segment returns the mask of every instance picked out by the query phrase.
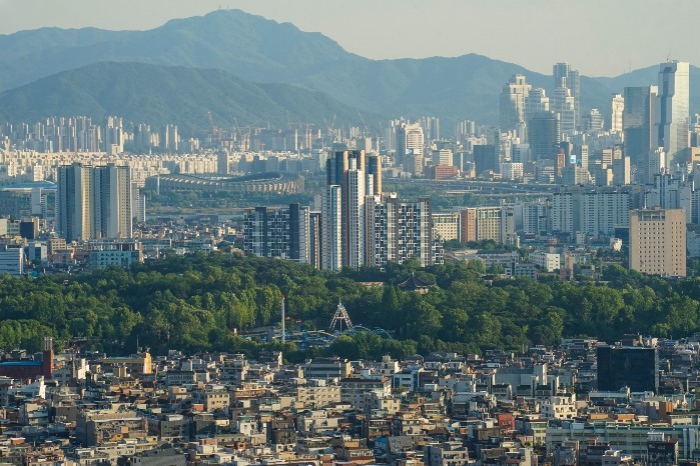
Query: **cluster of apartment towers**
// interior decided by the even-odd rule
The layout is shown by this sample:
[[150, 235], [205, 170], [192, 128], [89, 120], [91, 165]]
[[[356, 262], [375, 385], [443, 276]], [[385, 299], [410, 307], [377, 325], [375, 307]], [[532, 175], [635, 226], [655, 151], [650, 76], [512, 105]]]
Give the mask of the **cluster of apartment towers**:
[[85, 241], [105, 239], [127, 239], [132, 237], [134, 217], [141, 219], [145, 216], [145, 199], [139, 192], [138, 187], [132, 182], [129, 166], [117, 166], [111, 163], [104, 166], [92, 166], [79, 163], [57, 167], [57, 187], [56, 210], [58, 234], [67, 241]]
[[423, 267], [442, 262], [442, 242], [434, 232], [430, 198], [422, 198], [415, 201], [402, 201], [393, 193], [382, 193], [381, 156], [367, 154], [362, 150], [341, 150], [333, 153], [326, 163], [326, 183], [320, 199], [321, 210], [314, 211], [310, 208], [292, 204], [289, 208], [273, 209], [262, 207], [247, 210], [244, 224], [245, 250], [260, 256], [290, 259], [307, 263], [321, 269], [339, 270], [343, 267], [358, 268], [362, 266], [383, 267], [389, 262], [401, 263], [414, 257]]

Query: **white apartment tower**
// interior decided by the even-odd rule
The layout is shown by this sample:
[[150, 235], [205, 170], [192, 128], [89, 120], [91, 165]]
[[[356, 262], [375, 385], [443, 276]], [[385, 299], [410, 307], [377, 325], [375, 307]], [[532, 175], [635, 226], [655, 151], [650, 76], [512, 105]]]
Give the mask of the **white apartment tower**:
[[364, 264], [364, 252], [366, 232], [365, 227], [365, 199], [367, 194], [365, 183], [366, 179], [364, 171], [357, 168], [357, 160], [351, 158], [349, 161], [349, 169], [347, 173], [347, 248], [348, 252], [347, 257], [347, 265], [356, 269]]
[[342, 224], [342, 190], [340, 185], [330, 185], [325, 188], [322, 198], [321, 227], [321, 268], [328, 270], [337, 271], [341, 270], [343, 252], [342, 235], [343, 231]]

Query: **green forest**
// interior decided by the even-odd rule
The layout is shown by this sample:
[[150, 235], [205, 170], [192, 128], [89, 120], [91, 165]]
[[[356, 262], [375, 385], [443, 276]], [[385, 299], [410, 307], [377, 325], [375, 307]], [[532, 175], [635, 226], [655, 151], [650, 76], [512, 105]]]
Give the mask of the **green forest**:
[[[630, 331], [677, 339], [700, 330], [700, 277], [673, 282], [632, 272], [615, 265], [604, 270], [604, 284], [552, 281], [541, 283], [525, 279], [484, 279], [480, 263], [453, 263], [420, 269], [415, 263], [388, 266], [384, 273], [375, 269], [347, 270], [337, 275], [288, 261], [218, 253], [182, 257], [173, 254], [159, 261], [138, 265], [129, 270], [113, 268], [76, 275], [57, 275], [32, 279], [4, 276], [0, 282], [0, 348], [38, 350], [44, 335], [51, 335], [63, 346], [78, 336], [92, 348], [115, 354], [132, 354], [139, 345], [158, 355], [174, 348], [189, 353], [200, 351], [242, 351], [252, 355], [268, 349], [283, 349], [289, 361], [327, 353], [352, 358], [378, 358], [384, 353], [399, 358], [418, 352], [445, 351], [480, 353], [487, 349], [521, 351], [532, 345], [556, 345], [561, 337], [592, 336], [611, 342]], [[344, 303], [354, 323], [385, 329], [394, 337], [390, 339], [367, 333], [339, 337], [327, 348], [296, 349], [293, 344], [265, 343], [240, 336], [247, 330], [280, 322], [280, 302], [283, 292], [287, 297], [288, 328], [326, 329], [340, 299]], [[397, 285], [413, 273], [424, 282], [435, 283], [425, 295], [402, 291]], [[366, 286], [360, 282], [385, 282], [384, 286]]]

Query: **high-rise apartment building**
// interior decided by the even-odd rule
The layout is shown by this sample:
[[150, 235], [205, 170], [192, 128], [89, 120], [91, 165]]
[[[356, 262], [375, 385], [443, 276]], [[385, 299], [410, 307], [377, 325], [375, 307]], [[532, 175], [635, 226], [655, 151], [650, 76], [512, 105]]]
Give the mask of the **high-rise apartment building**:
[[[336, 151], [327, 162], [326, 171], [328, 186], [339, 186], [341, 197], [341, 225], [342, 265], [356, 268], [362, 265], [364, 254], [364, 245], [366, 241], [365, 214], [365, 197], [381, 193], [381, 164], [378, 156], [368, 156], [362, 150], [346, 151]], [[331, 195], [331, 191], [326, 191], [324, 195]]]
[[430, 198], [422, 198], [417, 201], [401, 201], [393, 194], [385, 196], [372, 196], [368, 197], [367, 223], [372, 234], [368, 236], [366, 255], [366, 262], [368, 266], [383, 267], [389, 262], [402, 263], [413, 258], [417, 259], [422, 266], [428, 266], [442, 261], [439, 249], [441, 242], [436, 240], [434, 229]]
[[92, 204], [93, 200], [92, 189], [92, 168], [78, 163], [66, 166], [60, 166], [57, 171], [57, 196], [56, 200], [57, 210], [58, 233], [69, 242], [76, 240], [89, 240], [94, 238], [92, 227]]
[[338, 185], [329, 185], [324, 190], [322, 197], [321, 228], [321, 268], [326, 270], [339, 271], [343, 265], [343, 229], [342, 188]]
[[93, 233], [98, 238], [121, 239], [132, 237], [133, 214], [132, 209], [132, 188], [130, 167], [126, 166], [116, 166], [112, 163], [105, 166], [92, 167], [93, 179], [92, 184], [93, 194], [92, 209]]
[[532, 85], [527, 84], [525, 75], [513, 75], [509, 82], [504, 85], [500, 98], [500, 128], [502, 132], [514, 130], [521, 124], [525, 124], [525, 103]]
[[287, 259], [305, 263], [311, 263], [310, 256], [310, 217], [311, 213], [309, 207], [302, 207], [298, 204], [290, 204], [289, 207], [280, 208], [258, 207], [246, 210], [244, 222], [244, 251], [263, 257]]
[[132, 187], [129, 167], [111, 165], [95, 167], [75, 163], [71, 165], [59, 167], [57, 171], [58, 179], [57, 200], [58, 232], [68, 241], [106, 238], [111, 239], [123, 239], [132, 237]]
[[653, 148], [663, 147], [666, 154], [666, 168], [671, 168], [677, 163], [687, 160], [687, 152], [689, 145], [689, 64], [685, 62], [673, 61], [661, 64], [658, 76], [658, 92], [655, 113], [655, 121], [653, 137]]
[[624, 154], [630, 156], [632, 166], [636, 167], [637, 173], [636, 183], [644, 183], [651, 181], [649, 174], [649, 157], [652, 150], [653, 133], [655, 117], [656, 98], [658, 90], [657, 86], [642, 86], [640, 87], [625, 87], [624, 92], [625, 106], [623, 112]]
[[629, 224], [629, 268], [647, 274], [678, 277], [686, 277], [686, 219], [683, 209], [666, 209], [657, 208], [651, 209], [631, 210]]

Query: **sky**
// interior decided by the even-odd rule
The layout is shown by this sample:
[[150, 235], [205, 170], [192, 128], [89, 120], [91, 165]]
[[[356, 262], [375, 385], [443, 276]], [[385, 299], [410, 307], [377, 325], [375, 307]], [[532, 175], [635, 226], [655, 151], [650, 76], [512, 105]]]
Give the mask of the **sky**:
[[201, 15], [220, 8], [236, 8], [280, 22], [291, 22], [304, 31], [320, 32], [333, 39], [350, 52], [369, 58], [418, 58], [432, 56], [456, 56], [475, 53], [518, 64], [534, 71], [551, 74], [553, 62], [567, 61], [582, 74], [590, 76], [615, 76], [630, 70], [657, 64], [669, 58], [700, 64], [700, 48], [692, 38], [700, 12], [700, 1], [694, 0], [345, 0], [0, 0], [0, 34], [51, 26], [66, 28], [95, 27], [114, 30], [156, 28], [170, 19]]

